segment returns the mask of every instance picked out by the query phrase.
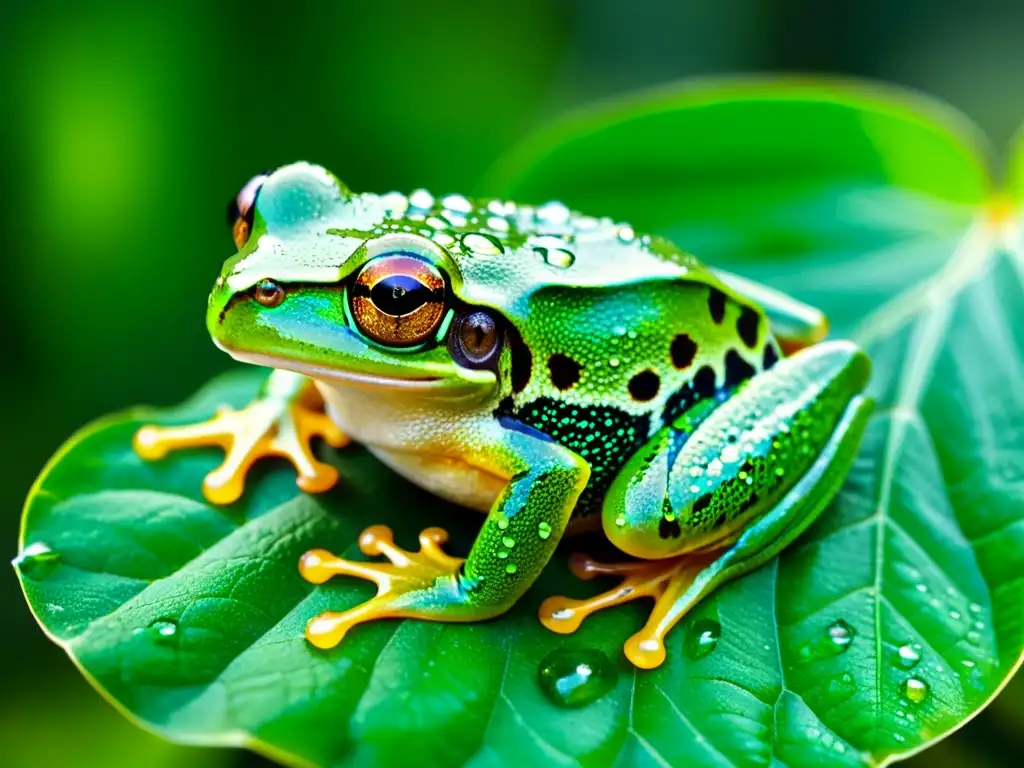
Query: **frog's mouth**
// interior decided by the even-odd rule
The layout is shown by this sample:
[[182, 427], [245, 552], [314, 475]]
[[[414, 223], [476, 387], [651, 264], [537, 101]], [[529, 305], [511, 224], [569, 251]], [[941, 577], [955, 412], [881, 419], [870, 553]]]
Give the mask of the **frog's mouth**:
[[494, 386], [495, 377], [487, 372], [467, 370], [465, 376], [391, 376], [384, 374], [350, 370], [258, 353], [244, 352], [221, 347], [234, 358], [242, 362], [260, 366], [288, 370], [326, 383], [368, 389], [455, 395], [481, 391], [482, 387]]

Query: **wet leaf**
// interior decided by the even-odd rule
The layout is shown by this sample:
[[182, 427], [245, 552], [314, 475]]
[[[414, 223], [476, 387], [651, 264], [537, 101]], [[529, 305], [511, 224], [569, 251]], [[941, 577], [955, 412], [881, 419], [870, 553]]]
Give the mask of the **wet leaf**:
[[[356, 557], [355, 539], [366, 525], [388, 523], [406, 547], [430, 524], [449, 527], [454, 553], [467, 552], [480, 517], [438, 501], [392, 475], [361, 448], [327, 454], [343, 474], [337, 491], [316, 497], [297, 495], [290, 469], [280, 464], [260, 468], [241, 503], [213, 509], [199, 495], [201, 477], [218, 462], [216, 452], [193, 452], [145, 465], [131, 453], [130, 435], [149, 414], [132, 412], [98, 423], [74, 438], [43, 473], [26, 506], [18, 569], [29, 603], [44, 628], [120, 708], [170, 738], [184, 742], [247, 745], [295, 765], [401, 765], [413, 752], [424, 765], [674, 765], [868, 765], [908, 753], [953, 730], [988, 701], [1018, 665], [1024, 645], [1024, 390], [1024, 255], [1015, 200], [993, 198], [974, 129], [930, 102], [846, 86], [730, 82], [663, 91], [577, 115], [526, 141], [493, 170], [484, 188], [528, 202], [556, 196], [584, 212], [611, 215], [667, 236], [706, 259], [812, 300], [831, 314], [837, 333], [861, 341], [876, 361], [872, 388], [878, 404], [859, 459], [839, 497], [813, 528], [777, 560], [718, 591], [669, 637], [669, 660], [654, 672], [637, 672], [624, 661], [620, 645], [642, 623], [643, 606], [633, 605], [595, 616], [569, 638], [550, 634], [535, 619], [539, 600], [555, 592], [582, 595], [602, 587], [573, 582], [565, 567], [568, 545], [513, 612], [475, 626], [383, 621], [358, 628], [333, 652], [315, 651], [301, 636], [306, 620], [322, 610], [350, 607], [371, 595], [367, 583], [341, 580], [313, 588], [297, 576], [297, 556], [314, 545]], [[548, 687], [573, 676], [559, 648], [591, 660], [615, 686], [582, 707], [557, 707], [538, 681], [541, 665], [552, 667]], [[189, 404], [156, 415], [165, 424], [209, 414], [221, 400], [240, 406], [256, 391], [262, 374], [250, 371], [215, 380]]]

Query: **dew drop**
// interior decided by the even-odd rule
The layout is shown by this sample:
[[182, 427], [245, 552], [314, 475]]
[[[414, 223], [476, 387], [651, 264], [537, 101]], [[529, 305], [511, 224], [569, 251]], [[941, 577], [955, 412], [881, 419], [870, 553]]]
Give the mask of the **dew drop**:
[[908, 700], [914, 703], [920, 703], [924, 701], [928, 694], [929, 689], [927, 683], [917, 678], [911, 677], [906, 680], [904, 684], [904, 688], [903, 692]]
[[830, 640], [841, 652], [845, 651], [852, 641], [856, 633], [854, 629], [849, 624], [842, 620], [838, 620], [828, 627], [827, 632]]
[[618, 239], [623, 243], [631, 243], [635, 238], [635, 233], [632, 227], [626, 226], [618, 228], [617, 235]]
[[977, 614], [981, 613], [983, 609], [981, 605], [973, 602], [969, 604], [968, 609], [972, 614]]
[[839, 675], [834, 676], [828, 679], [825, 688], [825, 696], [830, 705], [837, 705], [847, 700], [853, 696], [856, 691], [856, 683], [854, 677], [848, 671]]
[[917, 591], [921, 593], [925, 593], [928, 591], [928, 587], [924, 584], [923, 583], [919, 583], [915, 587]]
[[411, 207], [424, 210], [432, 208], [434, 204], [434, 198], [426, 189], [419, 189], [414, 191], [409, 195], [408, 202]]
[[701, 619], [694, 622], [688, 629], [684, 641], [683, 648], [687, 657], [695, 660], [705, 657], [715, 649], [721, 633], [721, 627], [718, 622], [706, 619]]
[[508, 536], [502, 537], [502, 542], [504, 546], [510, 549], [514, 547], [516, 543], [515, 539]]
[[551, 526], [547, 522], [541, 521], [538, 525], [538, 535], [541, 540], [546, 540], [550, 537], [552, 530]]
[[448, 195], [441, 200], [442, 205], [448, 210], [464, 214], [470, 213], [473, 209], [471, 202], [463, 196], [459, 195]]
[[509, 523], [507, 519], [502, 519], [498, 521], [497, 526], [501, 531], [507, 529]]
[[545, 204], [536, 209], [536, 217], [542, 222], [546, 224], [559, 225], [567, 223], [570, 217], [570, 211], [565, 205], [557, 201], [553, 201]]
[[614, 521], [615, 525], [619, 527], [623, 527], [626, 523], [626, 519], [622, 515], [616, 517]]
[[575, 255], [571, 252], [562, 248], [535, 248], [542, 256], [545, 262], [551, 266], [562, 269], [572, 266], [575, 260]]
[[982, 637], [980, 633], [974, 630], [970, 630], [966, 635], [966, 639], [970, 644], [975, 645], [980, 644]]
[[902, 743], [905, 742], [905, 736], [904, 738], [901, 734], [895, 733], [893, 735], [894, 740], [898, 743]]
[[506, 573], [513, 574], [517, 572], [517, 567], [515, 563], [508, 563], [505, 568]]
[[42, 542], [34, 542], [23, 549], [21, 553], [13, 560], [13, 564], [21, 574], [35, 581], [43, 580], [51, 575], [61, 565], [62, 557], [60, 553], [52, 550], [49, 546]]
[[906, 669], [913, 669], [919, 662], [921, 657], [919, 651], [921, 646], [908, 644], [900, 647], [897, 652], [900, 665]]
[[466, 250], [478, 255], [500, 255], [504, 253], [504, 249], [500, 241], [493, 236], [481, 233], [470, 233], [462, 236], [462, 245]]
[[949, 612], [949, 617], [954, 620], [958, 620], [961, 619], [961, 613], [957, 611], [953, 610], [952, 610], [950, 611]]
[[595, 649], [559, 649], [546, 656], [539, 666], [539, 683], [544, 694], [556, 706], [567, 708], [582, 707], [599, 699], [615, 687], [618, 674], [612, 663], [604, 653]]
[[177, 644], [179, 627], [176, 621], [165, 619], [159, 619], [148, 625], [143, 631], [147, 638], [160, 645], [168, 646]]

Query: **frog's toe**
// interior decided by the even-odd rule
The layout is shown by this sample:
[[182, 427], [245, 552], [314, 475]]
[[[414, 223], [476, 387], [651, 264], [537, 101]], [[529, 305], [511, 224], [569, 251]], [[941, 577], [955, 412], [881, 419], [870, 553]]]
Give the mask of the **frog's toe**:
[[590, 580], [602, 574], [621, 577], [621, 583], [616, 587], [589, 598], [579, 600], [560, 596], [548, 598], [540, 606], [539, 617], [542, 624], [551, 631], [561, 634], [569, 634], [576, 631], [586, 617], [599, 611], [645, 597], [654, 598], [654, 606], [644, 628], [627, 640], [624, 646], [625, 655], [635, 666], [646, 669], [659, 666], [665, 660], [664, 637], [683, 615], [670, 614], [679, 597], [710, 560], [705, 556], [686, 556], [660, 560], [613, 563], [601, 563], [583, 555], [573, 555], [570, 559], [570, 568], [579, 579]]
[[342, 447], [350, 441], [322, 410], [321, 404], [309, 396], [290, 398], [270, 397], [257, 400], [239, 411], [221, 405], [211, 419], [197, 424], [167, 427], [148, 425], [138, 429], [132, 443], [137, 455], [146, 460], [157, 460], [176, 450], [195, 447], [216, 446], [225, 450], [224, 462], [204, 478], [203, 493], [209, 502], [220, 505], [234, 502], [242, 495], [248, 470], [260, 457], [275, 456], [289, 459], [296, 471], [298, 488], [310, 493], [327, 491], [337, 482], [338, 474], [334, 468], [316, 459], [312, 451], [312, 441], [320, 437], [334, 447]]
[[335, 647], [353, 626], [376, 619], [405, 617], [410, 618], [435, 619], [444, 615], [438, 608], [445, 601], [431, 602], [424, 600], [428, 593], [439, 595], [435, 588], [447, 578], [452, 585], [464, 560], [444, 553], [442, 546], [447, 540], [447, 533], [441, 528], [428, 528], [419, 535], [420, 550], [414, 553], [395, 545], [391, 529], [378, 525], [365, 529], [359, 539], [359, 549], [368, 556], [384, 555], [388, 562], [377, 563], [346, 560], [321, 549], [310, 550], [300, 557], [299, 570], [303, 578], [314, 584], [321, 584], [337, 575], [355, 576], [376, 583], [377, 595], [362, 604], [343, 612], [324, 612], [308, 622], [305, 634], [311, 645], [324, 649]]

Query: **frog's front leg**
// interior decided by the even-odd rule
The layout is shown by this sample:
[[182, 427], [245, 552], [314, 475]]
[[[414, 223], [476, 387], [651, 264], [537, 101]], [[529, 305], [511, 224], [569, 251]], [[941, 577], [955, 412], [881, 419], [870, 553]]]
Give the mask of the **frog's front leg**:
[[338, 479], [337, 470], [313, 457], [311, 441], [319, 436], [334, 447], [342, 447], [350, 441], [323, 411], [323, 401], [309, 378], [288, 371], [273, 370], [254, 401], [239, 411], [222, 406], [214, 417], [202, 423], [170, 427], [144, 426], [135, 435], [133, 445], [137, 455], [148, 460], [161, 459], [171, 451], [200, 446], [219, 446], [225, 450], [225, 458], [221, 465], [206, 476], [203, 483], [203, 495], [213, 504], [227, 504], [237, 500], [243, 492], [246, 474], [254, 462], [265, 456], [285, 457], [297, 470], [296, 484], [305, 492], [316, 493], [331, 489]]
[[574, 631], [589, 613], [641, 597], [652, 597], [656, 604], [645, 627], [625, 643], [626, 656], [637, 666], [650, 669], [664, 662], [664, 636], [697, 602], [721, 584], [755, 568], [780, 552], [815, 520], [840, 487], [854, 459], [872, 403], [860, 395], [869, 375], [868, 359], [850, 342], [828, 342], [805, 350], [756, 376], [717, 409], [684, 414], [673, 424], [662, 429], [626, 466], [609, 490], [603, 509], [603, 526], [611, 542], [643, 561], [607, 566], [578, 556], [570, 562], [575, 573], [584, 579], [603, 574], [623, 576], [620, 586], [588, 600], [548, 598], [539, 609], [542, 623], [561, 634]]
[[498, 615], [510, 608], [541, 572], [561, 538], [578, 497], [589, 477], [589, 467], [583, 459], [538, 433], [502, 429], [496, 464], [511, 478], [489, 512], [466, 561], [446, 555], [440, 548], [448, 536], [441, 528], [430, 528], [420, 534], [420, 552], [409, 552], [395, 546], [388, 528], [376, 525], [364, 531], [358, 544], [365, 555], [384, 555], [390, 562], [375, 563], [344, 560], [324, 550], [311, 550], [300, 559], [300, 573], [310, 582], [320, 584], [337, 575], [349, 575], [373, 581], [377, 586], [377, 596], [345, 612], [326, 612], [310, 620], [305, 633], [309, 641], [320, 649], [336, 646], [352, 626], [379, 618], [400, 617], [453, 622], [471, 622]]

